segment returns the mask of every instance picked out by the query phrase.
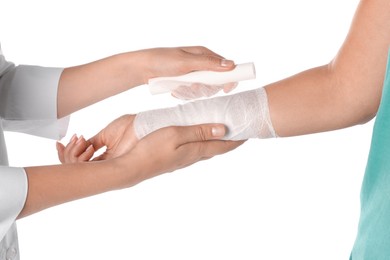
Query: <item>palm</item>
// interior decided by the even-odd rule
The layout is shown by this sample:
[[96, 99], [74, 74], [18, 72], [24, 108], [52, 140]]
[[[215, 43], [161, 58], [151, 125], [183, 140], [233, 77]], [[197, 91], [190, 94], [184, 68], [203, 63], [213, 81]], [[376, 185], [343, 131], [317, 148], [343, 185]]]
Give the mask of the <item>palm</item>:
[[105, 128], [95, 136], [89, 140], [92, 144], [96, 150], [106, 146], [106, 150], [100, 155], [93, 160], [104, 160], [114, 158], [120, 156], [129, 151], [137, 144], [138, 140], [134, 132], [133, 123], [135, 116], [133, 115], [126, 115], [117, 119], [112, 122]]

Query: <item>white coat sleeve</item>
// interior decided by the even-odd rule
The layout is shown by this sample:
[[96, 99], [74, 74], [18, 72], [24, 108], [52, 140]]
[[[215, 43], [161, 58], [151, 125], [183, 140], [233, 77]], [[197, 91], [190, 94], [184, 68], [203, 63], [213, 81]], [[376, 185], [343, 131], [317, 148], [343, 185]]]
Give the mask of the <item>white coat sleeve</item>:
[[0, 241], [1, 241], [23, 208], [25, 203], [27, 192], [27, 180], [26, 175], [23, 168], [17, 168], [5, 166], [0, 166]]
[[57, 91], [59, 81], [63, 68], [47, 68], [36, 66], [28, 66], [24, 65], [16, 66], [12, 62], [7, 62], [1, 52], [0, 47], [0, 166], [0, 185], [0, 242], [6, 235], [24, 206], [27, 194], [28, 186], [27, 177], [23, 168], [8, 167], [3, 130], [8, 131], [15, 131], [54, 139], [58, 139], [64, 136], [66, 132], [69, 118], [57, 119]]
[[21, 65], [17, 66], [5, 60], [4, 56], [0, 52], [0, 116], [3, 120], [2, 124], [5, 131], [14, 131], [55, 139], [59, 139], [65, 136], [69, 120], [69, 117], [57, 119], [57, 91], [59, 81], [63, 68], [49, 68], [37, 66]]

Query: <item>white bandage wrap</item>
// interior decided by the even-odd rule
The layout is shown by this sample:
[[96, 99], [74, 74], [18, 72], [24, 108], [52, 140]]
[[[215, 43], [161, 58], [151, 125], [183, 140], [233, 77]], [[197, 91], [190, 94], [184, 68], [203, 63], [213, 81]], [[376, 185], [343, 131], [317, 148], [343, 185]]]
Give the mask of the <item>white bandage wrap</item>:
[[152, 132], [161, 128], [169, 126], [183, 126], [210, 123], [221, 123], [227, 126], [227, 133], [223, 139], [226, 140], [245, 140], [251, 138], [267, 138], [276, 137], [270, 118], [268, 104], [267, 95], [264, 87], [259, 89], [243, 92], [237, 94], [196, 101], [169, 108], [153, 110], [139, 113], [136, 117], [134, 122], [135, 134], [140, 139]]

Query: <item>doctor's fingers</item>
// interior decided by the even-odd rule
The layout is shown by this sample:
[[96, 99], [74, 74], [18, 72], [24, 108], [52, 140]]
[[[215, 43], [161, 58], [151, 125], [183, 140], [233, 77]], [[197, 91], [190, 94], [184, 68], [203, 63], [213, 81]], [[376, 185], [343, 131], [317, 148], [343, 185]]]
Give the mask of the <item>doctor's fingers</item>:
[[192, 59], [198, 57], [214, 57], [218, 59], [219, 60], [223, 60], [225, 59], [223, 56], [216, 53], [205, 47], [201, 46], [185, 46], [187, 47], [182, 47], [181, 50], [188, 54], [188, 58], [189, 57]]
[[200, 46], [193, 46], [191, 47], [184, 47], [180, 48], [188, 55], [183, 56], [188, 59], [185, 65], [189, 66], [194, 70], [205, 70], [222, 71], [232, 70], [235, 66], [234, 62], [226, 59], [220, 55], [204, 47]]
[[185, 46], [180, 48], [186, 52], [197, 55], [210, 55], [215, 56], [221, 58], [223, 58], [224, 57], [212, 51], [206, 47], [202, 46]]
[[222, 141], [218, 140], [223, 137], [225, 133], [225, 126], [221, 124], [202, 124], [204, 125], [182, 126], [174, 126], [162, 128], [153, 132], [141, 139], [134, 149], [125, 155], [126, 161], [130, 161], [134, 160], [126, 157], [135, 158], [135, 160], [142, 164], [139, 168], [148, 179], [160, 174], [177, 170], [197, 162], [232, 150], [239, 146], [242, 142]]
[[218, 140], [224, 137], [226, 133], [226, 127], [221, 124], [204, 124], [202, 125], [198, 125], [182, 127], [177, 127], [178, 134], [177, 145], [177, 150], [183, 154], [187, 154], [191, 157], [193, 161], [203, 160], [211, 158], [216, 155], [219, 155], [231, 151], [239, 146], [245, 142], [243, 141], [226, 141]]
[[180, 153], [192, 154], [193, 160], [194, 161], [206, 160], [211, 158], [217, 155], [220, 155], [232, 151], [241, 145], [246, 141], [230, 141], [216, 140], [208, 141], [188, 143], [183, 145], [179, 147], [178, 151], [182, 152]]
[[190, 151], [198, 151], [197, 153], [193, 153], [193, 157], [192, 160], [188, 160], [189, 162], [190, 163], [184, 164], [181, 168], [185, 168], [199, 161], [207, 160], [212, 158], [215, 156], [223, 154], [231, 151], [235, 149], [244, 143], [246, 140], [244, 141], [207, 141], [207, 146], [203, 144], [206, 143], [206, 142], [200, 143], [194, 143], [186, 145], [185, 150]]

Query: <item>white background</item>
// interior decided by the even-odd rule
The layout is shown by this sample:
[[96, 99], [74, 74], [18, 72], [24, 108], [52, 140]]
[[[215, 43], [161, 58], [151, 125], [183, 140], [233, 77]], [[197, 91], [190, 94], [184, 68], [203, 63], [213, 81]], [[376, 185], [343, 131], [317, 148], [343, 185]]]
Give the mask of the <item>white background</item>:
[[[251, 140], [233, 152], [197, 164], [185, 169], [149, 180], [130, 189], [104, 194], [53, 208], [19, 221], [19, 231], [22, 259], [170, 259], [265, 259], [334, 260], [348, 259], [356, 234], [359, 212], [359, 192], [369, 148], [372, 127], [371, 123], [339, 131], [299, 137], [267, 140]], [[32, 64], [63, 67], [85, 63], [117, 53], [153, 47], [168, 46], [203, 45], [239, 63], [254, 61], [257, 71], [257, 80], [240, 84], [236, 92], [261, 86], [309, 68], [327, 63], [334, 57], [347, 32], [358, 1], [321, 0], [227, 1], [173, 1], [96, 1], [22, 1], [14, 0], [1, 2], [0, 28], [2, 48], [7, 59], [18, 64]], [[178, 102], [169, 96], [150, 96], [146, 86], [141, 86], [83, 110], [73, 115], [65, 143], [74, 132], [89, 137], [120, 115], [154, 108], [174, 105]], [[25, 135], [10, 133], [6, 136], [9, 147], [10, 163], [14, 166], [22, 166], [58, 163], [54, 141]]]

